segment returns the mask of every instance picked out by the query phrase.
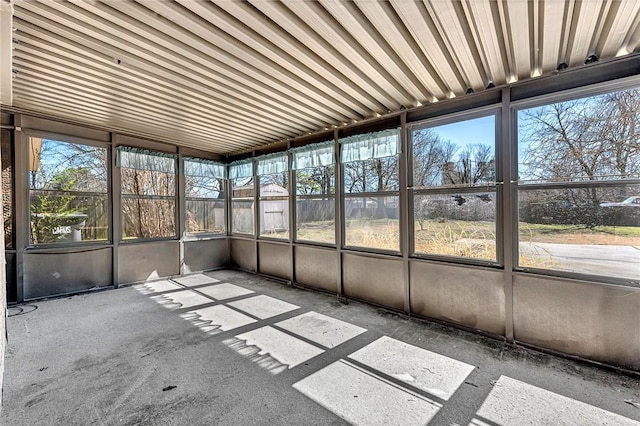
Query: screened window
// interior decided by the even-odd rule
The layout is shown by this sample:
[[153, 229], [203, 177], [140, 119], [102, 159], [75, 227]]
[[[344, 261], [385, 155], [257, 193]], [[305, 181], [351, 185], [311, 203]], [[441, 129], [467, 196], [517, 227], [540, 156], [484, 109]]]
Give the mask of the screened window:
[[222, 234], [226, 233], [224, 188], [225, 180], [225, 166], [212, 161], [194, 158], [184, 158], [186, 218], [186, 232], [191, 235], [206, 234]]
[[254, 209], [255, 183], [253, 173], [253, 164], [251, 160], [241, 162], [233, 163], [229, 166], [229, 176], [232, 194], [231, 201], [231, 229], [233, 233], [249, 234], [254, 235]]
[[293, 166], [295, 170], [296, 190], [296, 240], [335, 244], [335, 163], [334, 142], [320, 143], [292, 150]]
[[354, 136], [340, 140], [344, 181], [345, 245], [395, 251], [399, 251], [399, 183], [398, 174], [400, 146], [400, 129], [390, 129], [385, 131]]
[[57, 243], [77, 243], [85, 241], [108, 241], [109, 206], [108, 195], [107, 148], [34, 137], [29, 137], [28, 145], [29, 155], [30, 242], [34, 245]]
[[638, 281], [640, 274], [640, 259], [637, 248], [640, 243], [640, 124], [640, 89], [631, 89], [518, 110], [518, 206], [519, 266], [528, 269], [538, 269], [614, 277]]
[[259, 194], [260, 216], [260, 236], [282, 239], [289, 239], [289, 203], [288, 158], [286, 153], [270, 155], [257, 158], [257, 166], [260, 192]]
[[122, 239], [142, 239], [172, 237], [177, 237], [176, 222], [176, 155], [125, 147], [118, 147], [118, 163], [121, 173]]
[[411, 135], [412, 153], [412, 172], [413, 184], [410, 191], [413, 205], [413, 231], [414, 241], [413, 254], [420, 255], [450, 256], [491, 261], [497, 261], [496, 238], [496, 217], [497, 205], [495, 143], [495, 115], [436, 126], [422, 126], [414, 128]]
[[12, 249], [14, 246], [13, 221], [14, 217], [13, 202], [13, 185], [14, 181], [13, 164], [13, 155], [12, 132], [2, 128], [0, 142], [1, 164], [2, 168], [1, 172], [2, 188], [2, 201], [3, 211], [4, 229], [5, 249]]

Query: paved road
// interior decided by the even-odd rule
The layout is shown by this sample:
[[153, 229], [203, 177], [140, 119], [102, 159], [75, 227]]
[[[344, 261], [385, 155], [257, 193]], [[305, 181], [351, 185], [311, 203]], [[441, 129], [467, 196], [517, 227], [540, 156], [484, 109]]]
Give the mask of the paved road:
[[587, 274], [602, 275], [640, 280], [640, 247], [613, 245], [579, 245], [573, 244], [539, 243], [520, 243], [520, 252], [538, 258], [551, 264], [553, 269]]

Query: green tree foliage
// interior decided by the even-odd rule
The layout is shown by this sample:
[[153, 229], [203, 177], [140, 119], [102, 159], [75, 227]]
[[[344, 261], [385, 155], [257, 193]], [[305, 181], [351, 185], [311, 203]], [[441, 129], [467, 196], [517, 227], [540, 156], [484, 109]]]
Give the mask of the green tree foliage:
[[30, 172], [30, 225], [31, 240], [33, 244], [64, 242], [80, 239], [107, 239], [107, 231], [106, 160], [106, 149], [45, 139], [39, 151], [32, 153], [38, 157], [38, 168]]

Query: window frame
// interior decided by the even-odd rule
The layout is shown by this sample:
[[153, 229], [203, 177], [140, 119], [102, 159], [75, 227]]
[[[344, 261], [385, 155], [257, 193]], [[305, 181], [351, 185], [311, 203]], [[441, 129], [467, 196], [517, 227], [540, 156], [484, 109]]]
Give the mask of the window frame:
[[[408, 219], [409, 257], [415, 259], [432, 260], [479, 266], [504, 267], [504, 237], [503, 226], [504, 220], [502, 207], [505, 199], [503, 192], [504, 186], [504, 178], [502, 168], [503, 161], [502, 154], [502, 104], [493, 104], [478, 108], [464, 110], [449, 114], [410, 123], [406, 125], [407, 137], [407, 189], [408, 195], [407, 199]], [[428, 187], [415, 187], [413, 160], [414, 156], [413, 141], [413, 133], [420, 130], [459, 123], [488, 117], [494, 117], [494, 135], [495, 181], [483, 185], [465, 184]], [[429, 253], [416, 252], [416, 227], [415, 198], [422, 195], [461, 195], [480, 192], [495, 192], [495, 260]]]
[[[184, 193], [184, 209], [185, 213], [184, 222], [184, 235], [183, 239], [186, 241], [194, 241], [224, 238], [229, 234], [228, 225], [227, 193], [229, 185], [228, 172], [228, 165], [204, 158], [198, 157], [182, 157], [180, 159], [182, 168], [181, 169], [184, 180], [183, 195]], [[197, 160], [203, 160], [224, 166], [224, 177], [222, 178], [222, 183], [220, 191], [224, 197], [220, 198], [213, 198], [191, 197], [187, 194], [186, 185], [186, 181], [187, 177], [192, 176], [186, 174], [185, 162], [190, 161], [197, 162]], [[222, 201], [223, 205], [222, 209], [223, 213], [223, 232], [219, 233], [212, 232], [190, 233], [187, 226], [187, 216], [188, 212], [187, 203], [190, 201]]]
[[[253, 158], [238, 161], [238, 163], [251, 163], [252, 176], [233, 178], [231, 177], [230, 168], [235, 164], [233, 163], [227, 164], [227, 174], [228, 198], [229, 202], [228, 209], [228, 226], [227, 235], [253, 239], [256, 235], [257, 200], [257, 194], [256, 163]], [[233, 206], [235, 201], [250, 201], [253, 203], [252, 228], [252, 233], [240, 232], [234, 230], [234, 210]], [[234, 196], [234, 181], [237, 179], [250, 179], [252, 187], [252, 195], [249, 197], [238, 197]]]
[[3, 198], [10, 198], [10, 220], [8, 225], [5, 220], [3, 232], [6, 237], [9, 233], [9, 242], [5, 237], [5, 245], [4, 250], [8, 252], [16, 252], [16, 199], [15, 195], [16, 189], [16, 157], [15, 152], [16, 148], [14, 132], [9, 129], [2, 128], [2, 134], [6, 136], [9, 147], [9, 150], [2, 150], [2, 157], [10, 165], [10, 183], [11, 189], [7, 195], [3, 190]]
[[624, 185], [640, 185], [640, 179], [622, 179], [608, 180], [522, 183], [515, 179], [518, 175], [519, 137], [518, 127], [519, 127], [518, 113], [523, 110], [532, 109], [556, 103], [569, 102], [589, 97], [594, 97], [616, 92], [635, 89], [640, 90], [640, 77], [638, 75], [565, 90], [533, 97], [511, 102], [510, 107], [512, 130], [512, 158], [514, 173], [513, 187], [512, 216], [511, 230], [513, 237], [513, 273], [528, 273], [542, 276], [571, 279], [617, 285], [630, 285], [634, 287], [640, 286], [640, 279], [636, 280], [609, 276], [532, 267], [528, 266], [520, 266], [519, 257], [520, 257], [519, 196], [521, 191], [529, 191], [551, 189], [591, 188], [600, 188]]
[[[306, 167], [293, 169], [293, 159], [292, 157], [291, 172], [292, 172], [290, 185], [293, 191], [293, 195], [290, 202], [293, 203], [294, 216], [292, 220], [292, 242], [301, 244], [333, 248], [337, 247], [337, 235], [336, 231], [337, 223], [336, 216], [337, 178], [338, 165], [336, 161], [335, 141], [333, 139], [303, 146], [306, 149], [313, 150], [312, 146], [317, 145], [321, 148], [323, 146], [331, 146], [333, 153], [333, 162], [331, 165]], [[298, 200], [317, 200], [319, 199], [325, 199], [333, 204], [333, 243], [303, 239], [298, 237]], [[333, 171], [332, 178], [333, 182], [332, 187], [333, 191], [328, 193], [306, 194], [298, 194], [298, 172], [311, 169], [329, 168], [327, 167], [333, 167]]]
[[[341, 219], [340, 228], [341, 242], [336, 241], [336, 246], [340, 245], [342, 250], [396, 256], [402, 256], [402, 215], [401, 211], [403, 207], [401, 195], [402, 190], [401, 183], [401, 163], [404, 152], [404, 148], [402, 142], [402, 126], [398, 125], [369, 132], [357, 133], [353, 135], [337, 139], [337, 146], [339, 150], [337, 157], [339, 164], [340, 180], [339, 178], [340, 189], [336, 188], [336, 192], [340, 194], [340, 215]], [[397, 197], [398, 201], [398, 244], [397, 249], [375, 248], [377, 247], [351, 245], [347, 244], [347, 231], [346, 200], [352, 198], [374, 198], [377, 197]], [[359, 163], [367, 161], [388, 159], [386, 158], [396, 157], [397, 164], [396, 169], [396, 177], [398, 184], [398, 188], [393, 190], [384, 191], [358, 192], [349, 192], [345, 191], [346, 180], [345, 177], [346, 169], [345, 165], [358, 162]], [[344, 140], [352, 136], [359, 136], [371, 133], [373, 134], [386, 132], [392, 130], [396, 130], [398, 139], [399, 152], [392, 156], [344, 162], [342, 158], [342, 149]], [[336, 187], [339, 181], [336, 178]]]
[[[25, 155], [23, 159], [25, 172], [20, 177], [14, 173], [14, 182], [21, 178], [25, 182], [26, 196], [25, 216], [27, 225], [25, 231], [14, 229], [13, 235], [15, 245], [16, 232], [24, 232], [26, 244], [25, 251], [41, 249], [51, 249], [96, 246], [112, 245], [114, 240], [113, 229], [113, 199], [111, 153], [112, 149], [111, 143], [86, 138], [30, 129], [23, 129], [23, 139]], [[32, 191], [29, 172], [29, 150], [30, 138], [39, 138], [64, 143], [82, 145], [105, 149], [106, 192], [90, 192], [62, 191], [57, 192], [68, 192], [82, 196], [105, 196], [107, 209], [107, 238], [103, 240], [76, 241], [33, 244], [31, 236], [31, 195]], [[14, 168], [19, 159], [13, 158]], [[14, 206], [14, 226], [15, 228], [15, 216], [17, 212]]]
[[[146, 148], [122, 144], [112, 146], [117, 158], [117, 151], [119, 147], [125, 147], [158, 153], [164, 155], [174, 156], [173, 160], [175, 169], [174, 176], [174, 196], [168, 196], [145, 195], [129, 194], [124, 194], [122, 190], [123, 188], [123, 180], [122, 167], [114, 164], [114, 169], [118, 169], [118, 174], [120, 188], [118, 188], [120, 200], [120, 234], [118, 237], [118, 244], [131, 244], [161, 241], [175, 241], [180, 239], [180, 230], [181, 226], [180, 219], [180, 209], [179, 202], [182, 191], [180, 187], [178, 155], [174, 152], [169, 151], [156, 148]], [[175, 234], [171, 236], [150, 237], [138, 238], [125, 238], [124, 234], [125, 230], [124, 211], [122, 207], [124, 199], [174, 200], [174, 222]]]
[[[255, 167], [254, 171], [255, 183], [255, 192], [257, 203], [254, 212], [256, 216], [256, 227], [255, 234], [258, 239], [277, 242], [289, 242], [292, 237], [292, 218], [290, 213], [292, 198], [292, 183], [291, 154], [289, 150], [285, 150], [262, 156], [255, 157]], [[276, 237], [268, 235], [263, 235], [262, 222], [263, 224], [263, 203], [271, 201], [279, 201], [284, 202], [286, 199], [286, 209], [283, 211], [287, 218], [286, 223], [287, 227], [286, 231], [287, 237]], [[285, 175], [287, 180], [286, 185], [281, 187], [286, 189], [288, 195], [265, 196], [261, 195], [263, 182], [264, 177], [270, 177], [275, 175]], [[280, 172], [259, 174], [260, 161], [279, 157], [284, 157], [286, 164], [286, 170]]]

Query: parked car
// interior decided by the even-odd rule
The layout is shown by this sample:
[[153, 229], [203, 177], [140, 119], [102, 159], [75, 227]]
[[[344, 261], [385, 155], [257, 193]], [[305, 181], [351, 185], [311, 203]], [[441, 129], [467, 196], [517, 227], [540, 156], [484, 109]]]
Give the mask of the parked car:
[[632, 196], [628, 198], [621, 202], [605, 202], [600, 204], [600, 207], [631, 207], [640, 208], [640, 196]]

